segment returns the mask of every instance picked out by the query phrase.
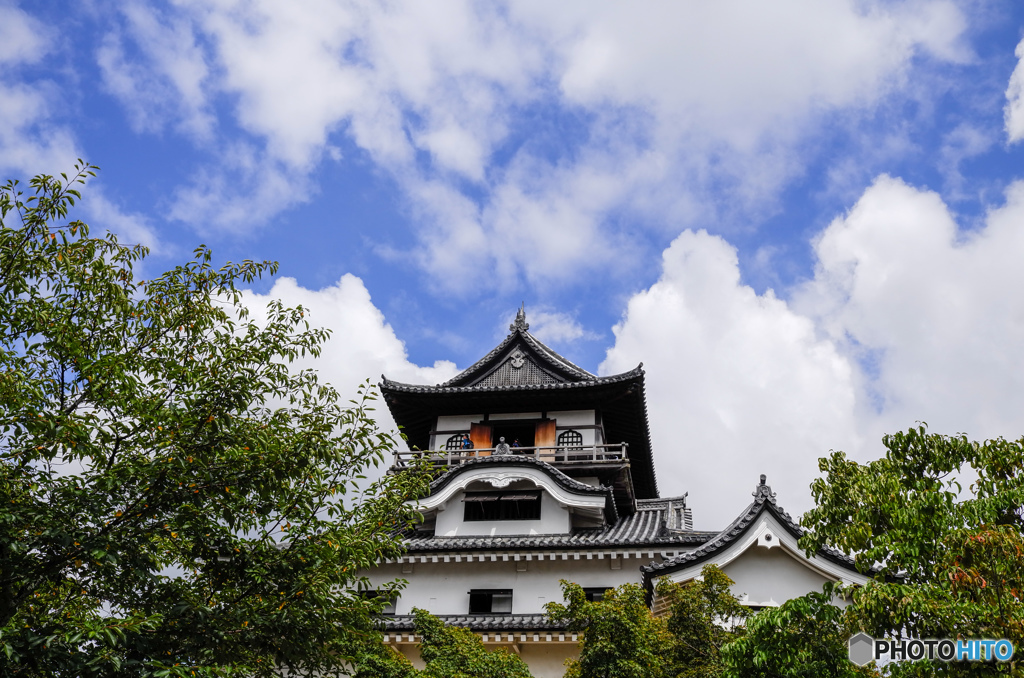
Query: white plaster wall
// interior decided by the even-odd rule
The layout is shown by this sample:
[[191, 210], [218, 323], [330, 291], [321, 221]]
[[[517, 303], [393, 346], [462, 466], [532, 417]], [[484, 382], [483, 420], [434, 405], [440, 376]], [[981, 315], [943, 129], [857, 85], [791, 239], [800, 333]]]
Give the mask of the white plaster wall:
[[542, 414], [541, 412], [521, 412], [519, 413], [498, 413], [489, 415], [489, 421], [509, 420], [526, 419], [540, 419]]
[[594, 425], [596, 422], [595, 410], [576, 410], [574, 411], [556, 411], [548, 412], [548, 417], [556, 420], [558, 426], [575, 426]]
[[622, 569], [612, 570], [609, 558], [586, 560], [585, 555], [579, 560], [525, 561], [526, 571], [517, 571], [517, 563], [511, 559], [507, 561], [484, 562], [414, 563], [411, 573], [402, 573], [402, 566], [398, 564], [384, 565], [366, 574], [373, 587], [395, 579], [403, 579], [409, 582], [396, 603], [396, 615], [411, 614], [414, 606], [439, 615], [466, 615], [469, 608], [469, 589], [513, 589], [513, 614], [544, 614], [544, 603], [563, 600], [559, 580], [563, 578], [585, 587], [615, 587], [628, 582], [641, 583], [639, 567], [650, 560], [632, 558], [622, 561]]
[[753, 546], [722, 569], [735, 583], [731, 590], [742, 600], [746, 594], [748, 604], [759, 605], [776, 605], [812, 591], [820, 591], [823, 585], [828, 579], [821, 574], [808, 568], [781, 547], [767, 549], [761, 546]]
[[[481, 414], [469, 414], [471, 415], [442, 416], [438, 417], [435, 426], [435, 430], [442, 431], [460, 431], [469, 432], [471, 423], [481, 421], [484, 415]], [[457, 434], [451, 433], [444, 433], [431, 436], [429, 444], [430, 449], [444, 450], [449, 438]]]
[[577, 644], [566, 644], [528, 643], [521, 645], [520, 657], [527, 663], [534, 678], [563, 678], [566, 668], [564, 663], [567, 658], [579, 658], [579, 648]]
[[541, 519], [532, 521], [464, 521], [464, 492], [460, 491], [446, 502], [444, 510], [438, 511], [434, 533], [439, 536], [478, 535], [494, 536], [499, 535], [528, 535], [565, 534], [570, 531], [570, 515], [568, 509], [562, 506], [546, 491], [541, 491]]
[[[436, 430], [441, 431], [464, 431], [468, 432], [472, 423], [482, 421], [484, 414], [455, 415], [446, 415], [437, 417]], [[448, 434], [444, 434], [440, 436], [446, 439]]]

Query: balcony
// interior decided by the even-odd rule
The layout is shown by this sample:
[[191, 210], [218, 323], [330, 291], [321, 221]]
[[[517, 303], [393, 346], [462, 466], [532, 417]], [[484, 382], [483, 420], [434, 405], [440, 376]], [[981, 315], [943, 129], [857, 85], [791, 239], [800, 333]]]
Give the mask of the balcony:
[[512, 447], [508, 455], [496, 455], [496, 448], [478, 448], [451, 450], [407, 451], [395, 451], [393, 469], [403, 469], [414, 462], [425, 460], [438, 467], [453, 467], [483, 457], [495, 456], [532, 458], [561, 467], [568, 466], [620, 465], [627, 461], [627, 443], [584, 446], [562, 447]]

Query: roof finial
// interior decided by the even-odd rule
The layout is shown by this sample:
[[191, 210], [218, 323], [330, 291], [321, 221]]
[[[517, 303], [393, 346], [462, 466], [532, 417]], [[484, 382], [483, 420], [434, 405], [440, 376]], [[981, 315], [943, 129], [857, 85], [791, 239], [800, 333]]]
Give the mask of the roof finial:
[[520, 308], [517, 312], [514, 322], [509, 327], [511, 333], [517, 330], [526, 331], [529, 329], [529, 325], [526, 321], [525, 316], [525, 302], [523, 302]]
[[752, 494], [757, 500], [762, 497], [774, 503], [775, 496], [776, 496], [774, 492], [772, 492], [771, 487], [766, 484], [766, 474], [760, 474], [760, 482]]

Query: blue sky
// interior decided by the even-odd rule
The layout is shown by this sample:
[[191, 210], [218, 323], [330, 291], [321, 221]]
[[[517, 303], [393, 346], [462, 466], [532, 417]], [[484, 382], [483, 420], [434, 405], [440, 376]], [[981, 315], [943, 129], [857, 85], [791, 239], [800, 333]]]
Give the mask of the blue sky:
[[280, 276], [251, 290], [256, 308], [270, 295], [310, 306], [313, 317], [336, 331], [321, 370], [343, 389], [382, 374], [409, 381], [436, 382], [467, 366], [501, 339], [520, 301], [537, 336], [591, 371], [611, 374], [644, 362], [662, 494], [689, 492], [698, 526], [714, 527], [739, 512], [762, 471], [794, 512], [807, 508], [816, 459], [834, 447], [863, 460], [880, 454], [880, 434], [927, 420], [934, 430], [984, 437], [1024, 435], [1024, 266], [1024, 6], [1013, 0], [804, 0], [692, 2], [339, 2], [84, 2], [69, 6], [0, 0], [0, 169], [6, 179], [67, 170], [78, 156], [103, 167], [77, 216], [153, 248], [149, 271], [170, 267], [205, 242], [220, 259], [269, 258], [281, 261]]

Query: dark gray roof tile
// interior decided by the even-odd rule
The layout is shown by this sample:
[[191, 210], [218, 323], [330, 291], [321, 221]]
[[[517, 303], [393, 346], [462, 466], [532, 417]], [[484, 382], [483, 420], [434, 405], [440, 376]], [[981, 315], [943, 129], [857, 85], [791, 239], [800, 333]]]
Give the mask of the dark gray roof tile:
[[[565, 624], [550, 622], [545, 615], [437, 615], [447, 625], [467, 628], [477, 631], [557, 631], [565, 629]], [[382, 618], [383, 630], [387, 632], [408, 631], [414, 631], [414, 617], [410, 615], [396, 615]]]
[[[766, 483], [766, 476], [762, 473], [759, 483], [754, 492], [754, 500], [736, 520], [702, 546], [692, 551], [684, 553], [659, 563], [653, 563], [641, 568], [645, 583], [649, 584], [651, 577], [663, 575], [710, 559], [715, 553], [724, 549], [743, 535], [764, 511], [770, 512], [791, 535], [799, 539], [804, 534], [803, 530], [782, 507], [777, 504], [776, 495]], [[818, 555], [853, 571], [858, 571], [851, 557], [831, 549], [822, 549]]]

